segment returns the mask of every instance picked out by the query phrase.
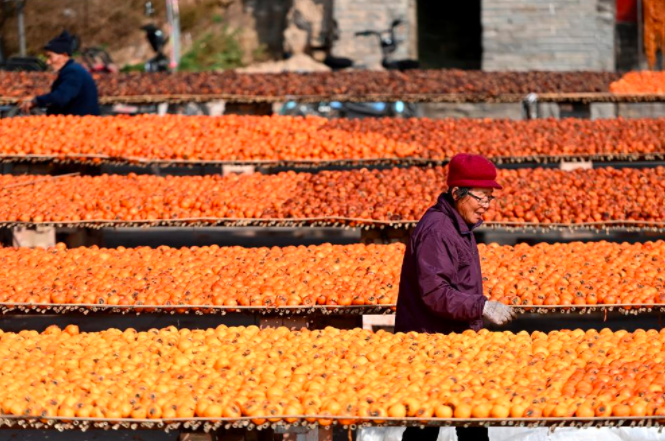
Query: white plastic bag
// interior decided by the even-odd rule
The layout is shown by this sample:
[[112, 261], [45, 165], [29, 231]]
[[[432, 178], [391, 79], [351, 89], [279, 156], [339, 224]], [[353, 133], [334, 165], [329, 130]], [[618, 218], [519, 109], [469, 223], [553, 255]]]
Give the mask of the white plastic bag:
[[536, 428], [538, 429], [519, 427], [512, 427], [496, 428], [490, 427], [488, 433], [490, 441], [548, 441], [548, 435], [549, 429], [543, 428]]
[[401, 441], [402, 434], [406, 428], [401, 427], [372, 427], [368, 428], [359, 429], [356, 437], [356, 441]]
[[532, 428], [513, 427], [509, 428], [489, 428], [489, 437], [490, 441], [665, 441], [665, 432], [659, 432], [658, 429], [650, 428], [559, 428], [552, 431], [546, 428]]
[[[403, 432], [405, 431], [405, 427], [375, 427], [371, 428], [360, 429], [357, 434], [356, 441], [401, 441]], [[447, 427], [439, 429], [439, 435], [436, 441], [457, 441], [457, 436], [454, 428]]]

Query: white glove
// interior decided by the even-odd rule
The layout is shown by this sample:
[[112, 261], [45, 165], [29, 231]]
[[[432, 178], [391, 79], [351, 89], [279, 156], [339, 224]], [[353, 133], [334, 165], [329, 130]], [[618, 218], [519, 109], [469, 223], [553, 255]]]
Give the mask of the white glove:
[[502, 325], [510, 321], [514, 318], [515, 314], [514, 310], [509, 306], [497, 301], [490, 301], [488, 300], [485, 304], [483, 310], [483, 317], [484, 317], [491, 322], [497, 325]]

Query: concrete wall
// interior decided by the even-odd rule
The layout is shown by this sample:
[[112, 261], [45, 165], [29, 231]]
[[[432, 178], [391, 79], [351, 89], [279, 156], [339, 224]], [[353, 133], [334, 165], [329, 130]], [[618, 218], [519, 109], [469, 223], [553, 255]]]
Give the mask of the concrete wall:
[[614, 41], [615, 23], [615, 4], [613, 0], [483, 0], [482, 5], [483, 45], [483, 70], [581, 70], [610, 71], [615, 69]]
[[[538, 103], [537, 108], [538, 118], [551, 118], [558, 119], [568, 117], [575, 117], [588, 118], [593, 120], [619, 117], [628, 118], [665, 118], [665, 103], [590, 103], [587, 110], [581, 108], [578, 112], [565, 111], [569, 104], [548, 103]], [[448, 118], [483, 118], [521, 120], [525, 118], [521, 103], [420, 103], [419, 108], [419, 116], [435, 119]]]
[[618, 103], [616, 106], [616, 115], [625, 118], [660, 118], [665, 117], [665, 103]]
[[434, 119], [451, 118], [480, 118], [503, 119], [520, 120], [524, 118], [521, 103], [419, 103], [420, 116]]
[[404, 41], [394, 55], [395, 59], [401, 59], [414, 56], [416, 36], [415, 0], [334, 0], [333, 18], [337, 21], [340, 39], [335, 42], [333, 52], [335, 56], [349, 57], [358, 65], [363, 65], [368, 68], [373, 69], [381, 66], [382, 56], [380, 46], [376, 37], [355, 37], [353, 33], [369, 29], [379, 30], [388, 29], [393, 19], [401, 18], [404, 22], [397, 30], [397, 38]]

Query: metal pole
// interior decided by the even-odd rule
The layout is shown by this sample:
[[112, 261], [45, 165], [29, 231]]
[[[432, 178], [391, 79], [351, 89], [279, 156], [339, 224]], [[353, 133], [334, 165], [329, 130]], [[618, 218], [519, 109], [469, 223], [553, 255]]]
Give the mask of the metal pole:
[[179, 12], [179, 0], [172, 0], [173, 4], [173, 16], [174, 20], [173, 27], [173, 33], [174, 37], [173, 46], [173, 71], [177, 70], [180, 62], [181, 54], [181, 34]]
[[88, 37], [89, 23], [89, 0], [85, 0], [84, 5], [84, 25], [85, 37]]
[[637, 15], [638, 37], [637, 41], [638, 63], [638, 69], [642, 71], [645, 67], [644, 46], [644, 25], [643, 8], [643, 4], [642, 0], [637, 0]]
[[26, 46], [25, 26], [24, 21], [24, 12], [25, 0], [18, 0], [17, 10], [18, 14], [18, 30], [19, 34], [20, 56], [25, 57], [27, 53]]
[[178, 0], [166, 0], [167, 16], [171, 29], [171, 59], [170, 66], [173, 71], [177, 71], [180, 60], [180, 31], [179, 8]]

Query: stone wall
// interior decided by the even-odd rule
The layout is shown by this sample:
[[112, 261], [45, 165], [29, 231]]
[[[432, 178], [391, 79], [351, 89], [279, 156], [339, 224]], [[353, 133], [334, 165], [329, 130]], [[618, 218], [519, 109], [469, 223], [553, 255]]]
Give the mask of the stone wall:
[[585, 70], [608, 71], [614, 70], [615, 66], [614, 43], [615, 39], [615, 4], [613, 0], [482, 0], [483, 49], [483, 70]]
[[389, 28], [391, 23], [394, 19], [401, 18], [404, 23], [397, 28], [397, 38], [403, 41], [394, 55], [394, 59], [401, 59], [415, 56], [414, 52], [416, 37], [415, 0], [335, 0], [334, 5], [333, 16], [337, 23], [339, 31], [339, 40], [335, 42], [333, 52], [335, 56], [352, 58], [356, 64], [373, 69], [381, 66], [382, 55], [377, 37], [356, 37], [354, 33], [369, 29], [380, 30]]

